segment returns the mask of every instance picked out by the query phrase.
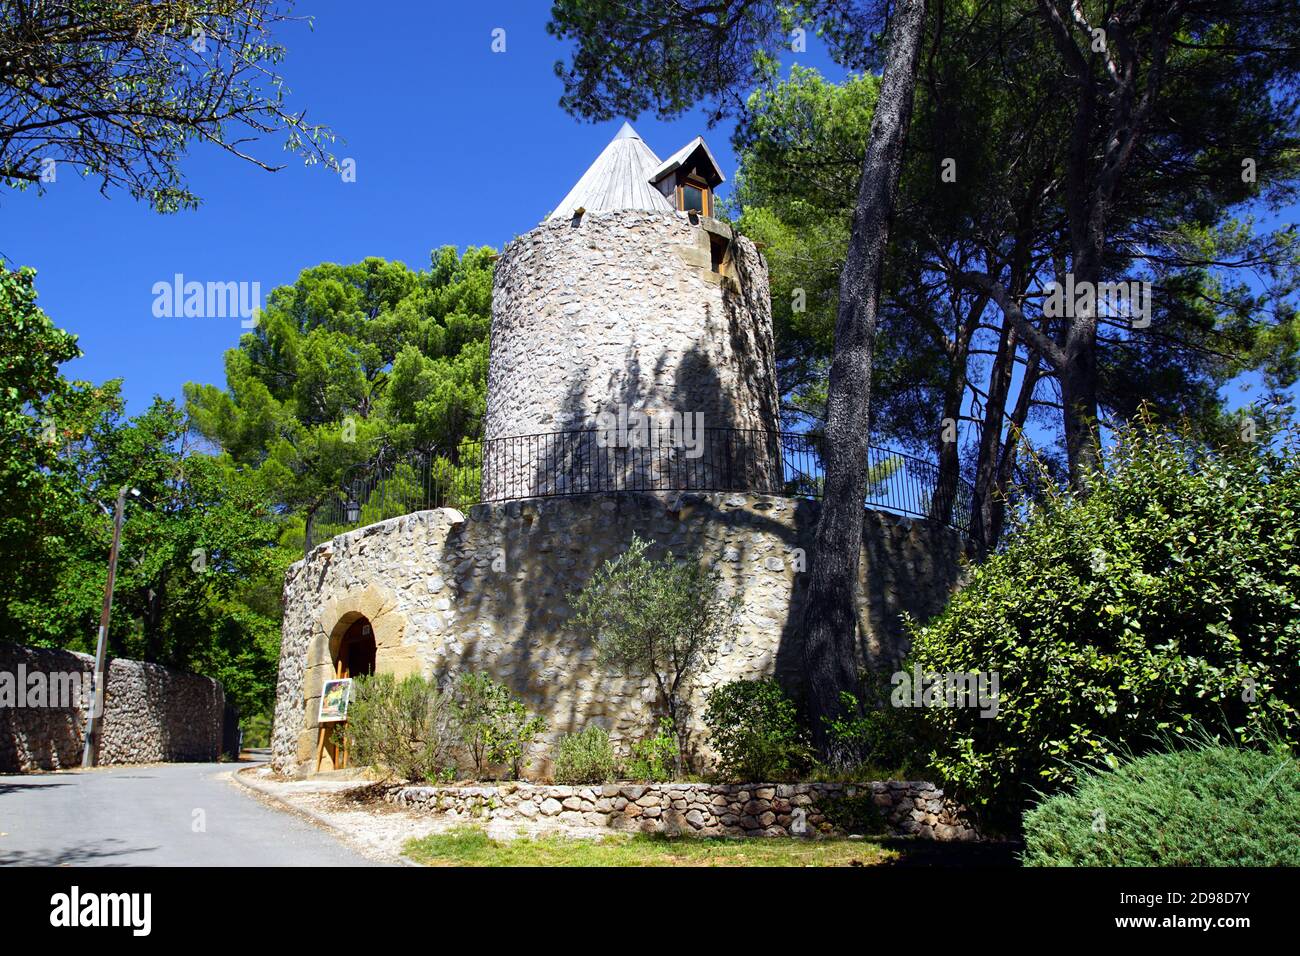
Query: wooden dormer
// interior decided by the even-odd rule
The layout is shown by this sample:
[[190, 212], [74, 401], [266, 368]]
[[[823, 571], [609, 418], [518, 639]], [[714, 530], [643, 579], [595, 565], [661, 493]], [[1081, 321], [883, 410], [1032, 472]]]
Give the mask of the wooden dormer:
[[696, 213], [708, 217], [714, 217], [714, 190], [725, 178], [702, 137], [697, 137], [666, 160], [651, 175], [650, 180], [677, 210]]

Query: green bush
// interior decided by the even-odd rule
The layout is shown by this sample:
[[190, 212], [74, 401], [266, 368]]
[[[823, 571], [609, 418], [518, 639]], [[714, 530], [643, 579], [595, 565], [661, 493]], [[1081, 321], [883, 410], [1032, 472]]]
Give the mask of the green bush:
[[370, 766], [386, 776], [408, 781], [446, 780], [455, 764], [455, 752], [461, 740], [452, 695], [415, 673], [398, 682], [391, 673], [358, 678], [354, 685], [354, 698], [349, 707], [347, 729], [352, 752], [359, 763]]
[[1025, 866], [1159, 866], [1163, 867], [1300, 866], [1300, 765], [1282, 748], [1268, 752], [1221, 746], [1203, 746], [1171, 752], [1152, 754], [1124, 763], [1115, 771], [1083, 770], [1072, 792], [1049, 798], [1025, 815]]
[[916, 710], [892, 706], [890, 699], [890, 682], [882, 672], [866, 671], [861, 676], [861, 695], [841, 693], [841, 716], [826, 719], [828, 751], [826, 759], [817, 767], [817, 776], [827, 779], [857, 780], [924, 777], [926, 773], [921, 743], [925, 738], [926, 727]]
[[677, 751], [677, 739], [671, 719], [666, 718], [660, 721], [655, 736], [632, 743], [629, 759], [625, 769], [625, 775], [628, 779], [645, 782], [666, 782], [672, 779]]
[[720, 686], [709, 693], [703, 719], [710, 732], [710, 742], [719, 757], [714, 773], [720, 779], [742, 782], [790, 781], [811, 765], [812, 752], [807, 734], [799, 722], [796, 706], [785, 694], [774, 679], [734, 681]]
[[635, 534], [624, 553], [604, 563], [581, 592], [568, 596], [574, 611], [573, 625], [593, 638], [600, 664], [624, 676], [650, 677], [678, 735], [674, 771], [681, 774], [687, 751], [687, 703], [695, 677], [740, 610], [739, 596], [723, 596], [719, 574], [708, 568], [697, 553], [677, 561], [670, 551], [657, 560], [648, 557], [653, 544]]
[[612, 781], [617, 776], [617, 763], [608, 732], [598, 725], [593, 724], [578, 733], [562, 735], [556, 743], [553, 761], [553, 778], [557, 784], [583, 784], [604, 783]]
[[1212, 450], [1140, 425], [1123, 429], [1090, 480], [1088, 497], [1054, 492], [1015, 521], [1003, 550], [975, 569], [968, 584], [933, 623], [914, 630], [913, 658], [927, 672], [998, 672], [1000, 689], [997, 716], [989, 720], [970, 708], [927, 707], [922, 713], [937, 742], [930, 760], [963, 799], [979, 808], [1014, 812], [1035, 789], [1050, 793], [1073, 781], [1078, 763], [1115, 764], [1119, 745], [1141, 754], [1163, 736], [1185, 735], [1195, 723], [1225, 727], [1245, 743], [1257, 743], [1277, 732], [1294, 747], [1300, 736], [1300, 483], [1294, 440], [1262, 442]]
[[527, 763], [526, 752], [529, 745], [546, 730], [546, 721], [539, 716], [529, 715], [522, 701], [509, 697], [497, 713], [487, 736], [487, 760], [506, 768], [509, 779], [519, 779]]
[[456, 683], [456, 710], [462, 741], [472, 760], [476, 778], [481, 780], [488, 765], [504, 766], [510, 779], [517, 779], [522, 772], [526, 748], [545, 728], [545, 721], [541, 717], [529, 716], [523, 703], [512, 695], [508, 688], [485, 673], [462, 673]]

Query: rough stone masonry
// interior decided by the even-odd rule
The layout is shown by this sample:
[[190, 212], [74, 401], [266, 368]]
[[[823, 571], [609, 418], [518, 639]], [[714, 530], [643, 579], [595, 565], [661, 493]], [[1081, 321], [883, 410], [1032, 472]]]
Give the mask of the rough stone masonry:
[[[804, 591], [803, 561], [811, 548], [819, 505], [815, 501], [763, 495], [706, 493], [656, 495], [625, 492], [477, 505], [466, 516], [449, 508], [419, 512], [359, 529], [320, 546], [286, 574], [283, 635], [273, 739], [273, 767], [282, 772], [308, 770], [314, 761], [317, 727], [315, 720], [323, 681], [331, 677], [339, 641], [352, 623], [364, 616], [374, 628], [378, 672], [446, 677], [463, 670], [484, 670], [505, 683], [549, 724], [532, 754], [531, 774], [546, 773], [549, 747], [559, 735], [599, 722], [622, 747], [652, 732], [656, 696], [650, 682], [623, 678], [597, 667], [591, 642], [569, 628], [569, 598], [605, 560], [621, 554], [634, 533], [654, 542], [656, 552], [697, 553], [720, 572], [724, 589], [742, 594], [741, 619], [697, 680], [693, 711], [700, 714], [706, 692], [724, 682], [775, 675], [794, 691], [798, 688], [800, 651], [796, 638]], [[955, 532], [924, 521], [867, 512], [860, 574], [861, 658], [893, 666], [907, 650], [902, 613], [924, 618], [939, 610], [959, 580], [963, 539]], [[707, 746], [698, 723], [692, 725], [700, 748]]]
[[773, 837], [830, 835], [867, 831], [945, 841], [969, 841], [981, 838], [963, 806], [956, 803], [930, 782], [891, 781], [859, 784], [821, 783], [781, 784], [614, 784], [579, 786], [540, 786], [517, 784], [494, 787], [455, 787], [407, 786], [386, 791], [385, 799], [399, 806], [415, 808], [460, 822], [479, 823], [498, 820], [576, 828], [675, 835]]
[[[171, 761], [216, 761], [222, 750], [225, 696], [220, 682], [202, 676], [179, 672], [154, 664], [124, 659], [110, 659], [107, 664], [104, 716], [100, 728], [98, 763], [107, 765]], [[12, 706], [0, 706], [0, 772], [23, 772], [80, 766], [86, 721], [85, 698], [79, 698], [70, 706]], [[55, 649], [29, 647], [0, 642], [0, 674], [77, 675], [76, 685], [89, 688], [95, 659], [88, 655]]]

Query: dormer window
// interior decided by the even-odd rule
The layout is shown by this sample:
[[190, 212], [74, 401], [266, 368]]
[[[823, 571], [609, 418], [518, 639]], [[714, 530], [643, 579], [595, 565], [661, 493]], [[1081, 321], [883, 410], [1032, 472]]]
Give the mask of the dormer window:
[[689, 212], [693, 211], [706, 216], [711, 215], [711, 190], [704, 183], [691, 179], [679, 183], [677, 187], [677, 205], [679, 210]]
[[662, 163], [652, 174], [650, 180], [678, 211], [712, 217], [714, 213], [713, 190], [725, 179], [711, 153], [701, 138], [697, 138]]

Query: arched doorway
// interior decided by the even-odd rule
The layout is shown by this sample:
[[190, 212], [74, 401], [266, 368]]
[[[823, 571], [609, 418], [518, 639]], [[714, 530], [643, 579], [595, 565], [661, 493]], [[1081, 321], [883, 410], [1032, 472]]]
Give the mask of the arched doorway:
[[[335, 679], [357, 678], [374, 675], [376, 668], [377, 646], [372, 624], [365, 616], [358, 614], [348, 623], [340, 625], [346, 628], [336, 643], [332, 642], [333, 674]], [[321, 724], [316, 761], [316, 771], [320, 770], [323, 758], [328, 753], [332, 770], [348, 767], [348, 752], [345, 722], [328, 728]]]
[[348, 627], [340, 641], [334, 657], [336, 677], [343, 678], [369, 676], [375, 674], [376, 658], [376, 642], [371, 624], [364, 616], [358, 616]]

